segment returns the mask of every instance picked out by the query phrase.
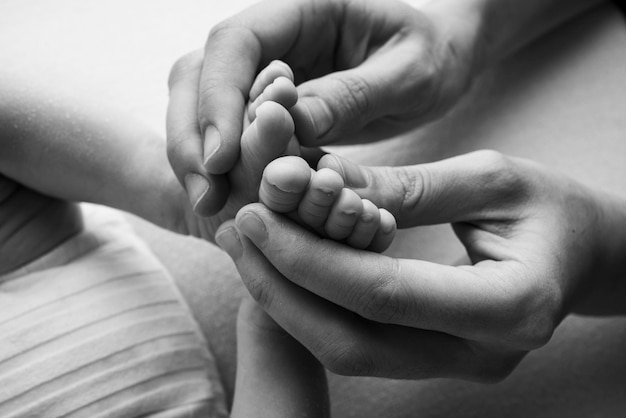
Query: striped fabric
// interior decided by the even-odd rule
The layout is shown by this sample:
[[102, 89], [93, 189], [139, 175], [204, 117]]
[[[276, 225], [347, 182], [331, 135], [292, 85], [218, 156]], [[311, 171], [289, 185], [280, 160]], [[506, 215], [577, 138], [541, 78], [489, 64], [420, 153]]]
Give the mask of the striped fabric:
[[169, 417], [226, 417], [222, 391], [212, 357], [189, 311], [161, 265], [118, 221], [101, 223], [73, 238], [35, 262], [0, 278], [0, 417]]

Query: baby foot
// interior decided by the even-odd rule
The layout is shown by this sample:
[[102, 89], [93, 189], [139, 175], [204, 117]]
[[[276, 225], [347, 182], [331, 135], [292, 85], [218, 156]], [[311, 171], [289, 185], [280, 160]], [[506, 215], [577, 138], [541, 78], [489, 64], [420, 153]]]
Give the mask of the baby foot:
[[255, 185], [253, 192], [246, 203], [254, 202], [258, 197], [258, 188], [263, 170], [269, 162], [282, 155], [299, 155], [299, 146], [294, 135], [294, 125], [288, 109], [294, 106], [297, 100], [297, 91], [293, 81], [293, 74], [288, 66], [280, 61], [273, 61], [259, 73], [253, 84], [249, 95], [249, 99], [241, 142], [241, 151], [240, 168], [230, 173], [234, 178], [233, 184], [247, 184], [246, 190]]
[[[249, 126], [244, 130], [241, 144], [243, 165], [257, 168], [247, 173], [259, 172], [258, 167], [266, 167], [264, 177], [251, 179], [256, 185], [260, 180], [259, 199], [270, 208], [281, 213], [297, 212], [300, 223], [317, 231], [320, 235], [344, 242], [356, 248], [382, 252], [389, 246], [395, 234], [396, 226], [394, 217], [386, 210], [377, 208], [371, 201], [362, 199], [351, 189], [345, 188], [341, 176], [333, 170], [327, 169], [312, 171], [304, 160], [295, 156], [300, 155], [300, 148], [293, 133], [285, 146], [287, 132], [293, 132], [293, 120], [286, 110], [294, 106], [297, 100], [297, 91], [293, 82], [293, 74], [289, 66], [280, 61], [273, 61], [259, 73], [251, 88], [247, 114]], [[292, 156], [273, 160], [280, 155]]]
[[274, 211], [282, 213], [297, 213], [297, 219], [303, 224], [312, 228], [320, 234], [335, 240], [342, 241], [355, 248], [382, 252], [391, 244], [396, 230], [395, 217], [385, 209], [380, 209], [370, 201], [359, 197], [353, 190], [346, 188], [340, 175], [331, 169], [324, 168], [314, 172], [303, 159], [293, 156], [287, 156], [272, 161], [264, 171], [259, 192], [259, 200]]
[[254, 121], [256, 117], [256, 111], [261, 104], [269, 101], [278, 103], [288, 109], [294, 106], [297, 101], [297, 92], [294, 83], [294, 76], [290, 67], [282, 61], [274, 60], [259, 73], [254, 81], [249, 94], [249, 99], [247, 115], [250, 122]]

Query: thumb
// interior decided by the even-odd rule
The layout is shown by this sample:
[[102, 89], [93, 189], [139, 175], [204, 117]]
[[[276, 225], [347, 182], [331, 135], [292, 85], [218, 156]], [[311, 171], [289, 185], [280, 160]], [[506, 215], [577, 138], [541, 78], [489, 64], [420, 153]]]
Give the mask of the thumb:
[[[420, 121], [414, 114], [417, 94], [415, 86], [406, 80], [417, 77], [409, 77], [403, 66], [379, 65], [376, 61], [364, 63], [353, 69], [332, 73], [322, 77], [305, 82], [298, 86], [299, 100], [291, 111], [296, 127], [296, 135], [303, 146], [318, 146], [341, 142], [348, 143], [359, 134], [359, 142], [367, 142], [389, 136], [396, 131], [400, 132]], [[384, 122], [389, 118], [389, 123]]]
[[495, 151], [478, 151], [432, 163], [398, 167], [365, 167], [332, 154], [325, 155], [319, 162], [318, 168], [329, 168], [338, 172], [343, 178], [345, 183], [361, 196], [390, 211], [396, 218], [399, 227], [406, 227], [453, 222], [475, 221], [498, 218], [502, 220], [511, 217], [511, 208], [527, 196], [528, 188], [515, 159], [507, 157]]

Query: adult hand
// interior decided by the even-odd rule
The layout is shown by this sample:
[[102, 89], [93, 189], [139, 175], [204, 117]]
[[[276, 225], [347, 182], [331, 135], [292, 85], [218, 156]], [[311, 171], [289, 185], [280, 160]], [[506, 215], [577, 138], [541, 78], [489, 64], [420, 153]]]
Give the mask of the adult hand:
[[623, 203], [525, 160], [505, 157], [495, 152], [483, 151], [429, 164], [397, 168], [365, 169], [330, 156], [323, 158], [319, 165], [337, 169], [359, 194], [390, 210], [403, 227], [450, 222], [466, 249], [473, 265], [453, 267], [416, 260], [399, 259], [356, 250], [318, 237], [256, 203], [240, 210], [235, 223], [226, 223], [218, 230], [217, 241], [231, 255], [250, 293], [279, 325], [301, 342], [329, 369], [342, 374], [383, 376], [401, 378], [454, 377], [484, 381], [498, 380], [508, 375], [528, 351], [546, 344], [556, 327], [568, 312], [623, 314], [626, 239], [623, 226], [626, 222]]
[[[208, 37], [202, 62], [198, 55], [185, 56], [174, 67], [170, 79], [171, 99], [168, 111], [168, 129], [169, 155], [172, 166], [183, 184], [191, 173], [200, 173], [219, 189], [225, 186], [224, 179], [216, 176], [229, 171], [237, 160], [245, 106], [253, 80], [260, 68], [275, 59], [282, 59], [294, 69], [300, 100], [292, 111], [297, 127], [297, 136], [303, 146], [316, 146], [339, 142], [369, 141], [391, 136], [435, 118], [454, 104], [469, 85], [475, 65], [479, 15], [475, 1], [431, 2], [419, 10], [396, 0], [296, 0], [292, 1], [270, 0], [254, 6], [215, 26]], [[211, 200], [214, 208], [222, 204], [226, 197], [211, 189], [201, 200]], [[189, 106], [179, 107], [178, 97], [188, 98]]]
[[[201, 163], [195, 164], [192, 172], [176, 171], [178, 180], [170, 174], [156, 192], [157, 198], [147, 200], [153, 203], [156, 199], [160, 204], [149, 203], [146, 212], [161, 210], [166, 213], [154, 222], [178, 232], [187, 233], [213, 241], [213, 235], [218, 226], [227, 219], [232, 219], [240, 208], [248, 203], [257, 201], [260, 182], [264, 168], [268, 163], [287, 152], [294, 132], [294, 123], [285, 106], [289, 106], [283, 99], [275, 101], [267, 99], [258, 104], [253, 122], [247, 121], [247, 126], [240, 140], [241, 151], [232, 170], [224, 175], [218, 176], [207, 173]], [[173, 133], [178, 126], [189, 127], [188, 132], [199, 138], [199, 133], [194, 113], [189, 111], [195, 108], [197, 101], [197, 92], [186, 85], [188, 81], [183, 75], [172, 74], [170, 81], [171, 90], [170, 105], [177, 110], [168, 112], [168, 148], [170, 161], [173, 167], [182, 167], [177, 162], [191, 161], [200, 148], [194, 148], [199, 142], [185, 142], [184, 137]], [[187, 57], [187, 74], [192, 74], [192, 78], [197, 78], [200, 72], [201, 54], [195, 53]], [[295, 93], [295, 87], [289, 82], [291, 92]], [[180, 189], [179, 181], [185, 186], [185, 190]], [[290, 104], [295, 103], [296, 98], [292, 97]], [[228, 185], [232, 186], [232, 192], [228, 191]], [[189, 200], [185, 198], [184, 191], [189, 196]], [[143, 215], [149, 219], [153, 217]], [[165, 197], [166, 192], [171, 194]]]

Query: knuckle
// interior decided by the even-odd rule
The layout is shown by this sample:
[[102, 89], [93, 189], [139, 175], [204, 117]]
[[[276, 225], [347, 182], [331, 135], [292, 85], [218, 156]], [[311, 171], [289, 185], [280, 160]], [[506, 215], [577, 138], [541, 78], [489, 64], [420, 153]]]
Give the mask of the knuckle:
[[542, 286], [540, 282], [531, 279], [525, 281], [502, 302], [501, 316], [509, 318], [503, 323], [504, 327], [500, 329], [500, 335], [508, 335], [502, 342], [519, 349], [530, 350], [540, 348], [549, 342], [558, 323], [560, 308], [558, 291], [547, 286]]
[[213, 26], [209, 32], [209, 35], [206, 43], [206, 47], [208, 48], [212, 40], [230, 39], [234, 35], [232, 34], [245, 29], [245, 27], [241, 25], [241, 23], [237, 16], [233, 16], [229, 18], [224, 20]]
[[401, 298], [400, 292], [398, 288], [398, 282], [396, 279], [399, 275], [398, 261], [395, 258], [391, 260], [392, 269], [378, 272], [372, 285], [367, 288], [361, 295], [356, 304], [359, 315], [369, 320], [384, 323], [388, 323], [400, 320], [406, 315], [406, 307]]
[[170, 71], [168, 79], [168, 87], [170, 90], [181, 80], [187, 77], [192, 72], [196, 71], [200, 68], [202, 61], [202, 55], [201, 51], [193, 51], [182, 56], [175, 62]]
[[443, 82], [442, 77], [442, 71], [438, 62], [437, 58], [432, 55], [431, 51], [424, 51], [420, 54], [422, 58], [414, 65], [413, 73], [404, 79], [411, 83], [405, 89], [409, 108], [415, 113], [419, 114], [424, 121], [431, 120], [441, 114], [449, 105], [450, 99], [442, 87]]
[[227, 19], [222, 21], [221, 21], [212, 27], [210, 31], [209, 30], [209, 35], [208, 39], [216, 38], [220, 38], [223, 36], [228, 36], [228, 32], [233, 28], [233, 24], [232, 19]]
[[503, 154], [497, 151], [493, 150], [483, 150], [474, 152], [474, 156], [479, 164], [485, 167], [485, 173], [490, 173], [497, 174], [505, 171], [509, 169], [510, 164], [508, 158]]
[[[247, 51], [247, 53], [258, 55], [259, 60], [262, 50], [262, 43], [256, 32], [242, 21], [236, 15], [219, 23], [212, 28], [205, 44], [205, 52], [213, 60], [218, 60], [225, 61], [225, 56], [231, 56], [232, 50], [221, 48], [215, 48], [216, 45], [226, 45], [231, 47], [235, 44], [238, 49]], [[229, 62], [224, 62], [226, 64], [221, 70], [228, 71], [233, 68], [229, 66]]]
[[353, 74], [348, 77], [339, 77], [335, 78], [336, 88], [340, 93], [341, 100], [337, 103], [344, 115], [348, 115], [354, 119], [370, 120], [372, 113], [372, 103], [377, 103], [376, 98], [372, 97], [373, 91], [370, 87], [370, 85], [363, 77]]
[[198, 109], [197, 119], [200, 127], [205, 127], [211, 124], [215, 116], [216, 104], [223, 104], [222, 98], [227, 97], [237, 97], [243, 107], [248, 95], [242, 90], [234, 85], [225, 83], [221, 80], [208, 78], [202, 80], [202, 85], [199, 90]]
[[430, 180], [428, 169], [425, 168], [417, 170], [400, 169], [396, 171], [398, 178], [398, 183], [402, 189], [398, 195], [402, 197], [400, 210], [401, 218], [403, 218], [410, 214], [414, 213], [422, 201], [424, 197], [428, 195], [427, 191]]
[[475, 153], [477, 167], [483, 167], [478, 180], [499, 199], [502, 201], [517, 201], [521, 198], [527, 195], [528, 186], [525, 179], [518, 166], [511, 158], [497, 151], [491, 150], [483, 150]]

